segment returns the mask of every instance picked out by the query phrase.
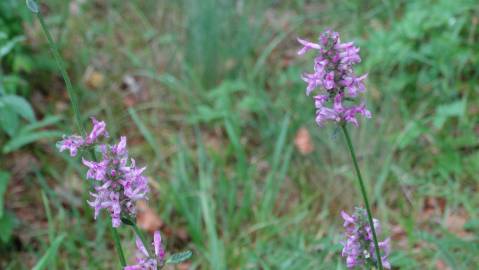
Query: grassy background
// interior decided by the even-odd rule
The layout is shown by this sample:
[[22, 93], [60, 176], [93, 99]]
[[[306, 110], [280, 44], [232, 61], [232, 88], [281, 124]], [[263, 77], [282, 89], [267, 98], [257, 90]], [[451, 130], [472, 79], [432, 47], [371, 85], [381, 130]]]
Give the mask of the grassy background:
[[[315, 39], [327, 26], [341, 32], [343, 41], [353, 40], [359, 44], [363, 60], [357, 72], [369, 72], [367, 101], [374, 117], [351, 132], [376, 215], [382, 222], [386, 234], [392, 237], [393, 250], [389, 260], [395, 269], [476, 269], [479, 264], [478, 172], [479, 168], [479, 84], [479, 6], [473, 0], [379, 1], [229, 1], [225, 0], [137, 1], [43, 1], [42, 9], [49, 27], [59, 44], [80, 99], [80, 106], [85, 122], [90, 115], [106, 120], [111, 136], [128, 135], [131, 155], [141, 164], [147, 164], [153, 192], [148, 205], [161, 217], [169, 251], [192, 249], [195, 257], [183, 269], [346, 269], [340, 254], [341, 226], [340, 209], [350, 210], [361, 202], [353, 170], [343, 138], [333, 125], [320, 129], [315, 123], [311, 99], [305, 96], [300, 74], [311, 68], [312, 54], [298, 59], [296, 37]], [[53, 139], [42, 139], [2, 156], [0, 166], [12, 174], [4, 200], [6, 213], [14, 216], [12, 236], [0, 244], [0, 269], [30, 269], [47, 251], [50, 269], [111, 269], [118, 266], [106, 217], [94, 222], [91, 211], [85, 202], [87, 195], [83, 168], [67, 155], [56, 153]], [[33, 59], [31, 72], [19, 71], [28, 86], [21, 94], [30, 101], [39, 120], [59, 117], [48, 130], [74, 132], [72, 113], [66, 93], [37, 20], [22, 15], [26, 49]], [[313, 153], [303, 155], [293, 144], [299, 128], [306, 128], [312, 137]], [[130, 262], [134, 255], [133, 232], [123, 228], [120, 232]], [[50, 248], [56, 239], [62, 240], [58, 252]], [[19, 13], [25, 13], [23, 3], [15, 6]], [[1, 143], [8, 143], [8, 136], [3, 136]]]

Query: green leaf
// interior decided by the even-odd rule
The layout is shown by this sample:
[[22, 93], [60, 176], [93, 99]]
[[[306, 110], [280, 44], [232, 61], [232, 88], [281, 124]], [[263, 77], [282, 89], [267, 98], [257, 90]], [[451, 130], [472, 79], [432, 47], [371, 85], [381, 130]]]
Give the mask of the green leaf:
[[464, 99], [462, 100], [453, 102], [448, 104], [442, 105], [437, 107], [435, 115], [433, 121], [434, 127], [438, 129], [442, 128], [442, 127], [447, 119], [451, 117], [459, 117], [463, 116], [466, 110], [466, 103]]
[[5, 106], [2, 107], [1, 100], [0, 101], [0, 127], [11, 137], [16, 133], [18, 126], [19, 122], [19, 118], [17, 114], [9, 107]]
[[43, 256], [32, 269], [33, 270], [41, 270], [46, 268], [53, 257], [56, 256], [59, 247], [66, 235], [65, 234], [61, 234], [53, 241], [48, 249]]
[[29, 10], [34, 13], [38, 13], [39, 11], [38, 5], [35, 0], [26, 0], [26, 4]]
[[398, 141], [398, 146], [401, 150], [413, 143], [418, 137], [424, 133], [424, 128], [421, 122], [417, 121], [411, 121], [405, 128], [403, 132], [399, 135], [397, 139]]
[[12, 213], [6, 212], [0, 219], [0, 240], [5, 243], [9, 241], [13, 231], [13, 229], [15, 226], [15, 217]]
[[178, 264], [191, 258], [192, 254], [192, 252], [188, 250], [189, 251], [187, 251], [176, 253], [170, 256], [166, 261], [167, 264]]
[[11, 52], [17, 43], [25, 40], [25, 37], [21, 36], [17, 36], [13, 38], [0, 47], [0, 59], [4, 57], [6, 55]]
[[0, 97], [0, 102], [2, 102], [5, 106], [9, 107], [18, 114], [27, 120], [31, 122], [32, 122], [36, 121], [33, 109], [26, 99], [20, 96], [12, 95], [8, 95], [1, 98]]
[[18, 149], [23, 146], [41, 139], [52, 138], [58, 138], [62, 136], [62, 133], [57, 131], [39, 131], [33, 133], [23, 134], [16, 137], [7, 142], [3, 148], [3, 153], [5, 154]]
[[46, 117], [39, 121], [32, 123], [29, 124], [21, 128], [19, 132], [21, 134], [25, 134], [30, 132], [36, 129], [42, 128], [48, 126], [53, 125], [59, 122], [62, 118], [58, 116], [46, 116]]
[[10, 175], [9, 173], [4, 171], [0, 171], [0, 218], [4, 217], [3, 216], [4, 208], [4, 195], [6, 191], [10, 179]]

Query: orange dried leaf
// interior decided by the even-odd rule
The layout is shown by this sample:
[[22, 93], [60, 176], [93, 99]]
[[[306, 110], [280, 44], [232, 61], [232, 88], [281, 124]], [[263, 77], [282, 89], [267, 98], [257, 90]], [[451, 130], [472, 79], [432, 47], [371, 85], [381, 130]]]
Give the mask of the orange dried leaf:
[[139, 201], [137, 204], [137, 223], [139, 227], [149, 232], [150, 233], [154, 233], [154, 231], [158, 230], [163, 226], [163, 222], [159, 216], [157, 215], [155, 211], [148, 207], [148, 205], [143, 201]]
[[300, 128], [296, 134], [295, 139], [295, 145], [297, 149], [301, 154], [305, 155], [310, 153], [314, 151], [314, 146], [312, 142], [311, 137], [308, 130], [306, 128], [302, 127], [303, 128]]

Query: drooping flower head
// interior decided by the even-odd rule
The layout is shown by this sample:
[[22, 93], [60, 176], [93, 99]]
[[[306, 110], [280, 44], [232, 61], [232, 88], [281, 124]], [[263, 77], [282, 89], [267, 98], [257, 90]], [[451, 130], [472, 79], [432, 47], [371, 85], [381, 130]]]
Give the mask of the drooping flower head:
[[66, 137], [58, 143], [59, 151], [69, 150], [71, 155], [75, 156], [80, 148], [84, 148], [97, 146], [101, 153], [101, 161], [95, 161], [82, 158], [82, 162], [88, 169], [86, 178], [97, 182], [90, 193], [91, 199], [88, 203], [94, 210], [94, 218], [96, 219], [102, 209], [106, 210], [110, 213], [112, 220], [112, 227], [120, 227], [122, 217], [133, 218], [136, 214], [136, 201], [148, 199], [147, 195], [149, 191], [148, 180], [143, 174], [145, 167], [138, 168], [134, 159], [129, 159], [128, 154], [126, 137], [122, 136], [117, 144], [110, 145], [97, 143], [100, 137], [108, 138], [105, 122], [92, 118], [93, 126], [92, 131], [84, 138], [77, 135]]
[[136, 239], [136, 245], [138, 250], [137, 252], [137, 256], [136, 260], [137, 264], [124, 267], [124, 270], [157, 270], [159, 265], [160, 267], [164, 264], [165, 256], [165, 251], [163, 246], [160, 232], [156, 231], [154, 234], [154, 240], [152, 244], [154, 249], [154, 257], [150, 257], [148, 252], [146, 248], [138, 237]]
[[[372, 231], [367, 219], [367, 211], [361, 208], [356, 208], [354, 214], [350, 215], [343, 211], [342, 210], [341, 215], [344, 220], [345, 236], [346, 239], [343, 243], [342, 257], [346, 257], [346, 263], [348, 268], [354, 268], [358, 266], [377, 265], [377, 260]], [[388, 238], [383, 241], [378, 243], [380, 251], [382, 255], [381, 260], [383, 266], [387, 269], [391, 268], [388, 258], [390, 251], [390, 239]], [[381, 229], [379, 221], [377, 219], [373, 219], [374, 228], [377, 234], [381, 234]]]
[[[314, 73], [304, 73], [301, 78], [307, 83], [306, 94], [309, 95], [316, 89], [321, 89], [323, 93], [314, 96], [316, 111], [316, 122], [321, 126], [325, 121], [344, 122], [349, 122], [358, 127], [356, 115], [359, 114], [370, 119], [371, 114], [365, 107], [363, 101], [356, 105], [355, 98], [366, 90], [363, 82], [367, 74], [358, 77], [354, 74], [353, 65], [360, 62], [359, 49], [351, 42], [345, 43], [341, 43], [339, 33], [328, 30], [320, 35], [318, 44], [298, 38], [298, 42], [303, 46], [298, 52], [300, 56], [311, 50], [317, 51], [317, 55], [314, 60]], [[346, 101], [352, 104], [348, 106], [344, 105]], [[333, 105], [326, 108], [327, 104]]]
[[70, 136], [63, 136], [63, 140], [58, 142], [57, 145], [59, 152], [63, 152], [65, 150], [69, 150], [71, 156], [73, 157], [77, 155], [78, 149], [84, 145], [84, 139], [80, 136], [76, 135], [72, 135]]
[[79, 149], [93, 144], [102, 136], [106, 138], [109, 137], [108, 133], [106, 130], [106, 125], [104, 121], [99, 121], [93, 117], [91, 118], [93, 126], [92, 131], [84, 138], [81, 136], [77, 135], [63, 136], [63, 140], [62, 140], [57, 143], [57, 147], [60, 152], [62, 152], [65, 150], [69, 150], [71, 156], [73, 157], [77, 155]]

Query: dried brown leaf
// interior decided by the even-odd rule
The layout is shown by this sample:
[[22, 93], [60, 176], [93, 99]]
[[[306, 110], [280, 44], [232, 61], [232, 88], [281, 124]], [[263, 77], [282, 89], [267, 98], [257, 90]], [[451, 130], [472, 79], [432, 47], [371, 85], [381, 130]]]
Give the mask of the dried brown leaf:
[[145, 201], [139, 201], [137, 204], [137, 223], [139, 227], [149, 232], [149, 233], [153, 233], [157, 230], [158, 230], [163, 226], [163, 222], [159, 216], [157, 215], [155, 211], [148, 207], [148, 206]]
[[301, 154], [305, 155], [310, 153], [314, 151], [314, 145], [311, 139], [309, 132], [306, 128], [302, 127], [303, 128], [300, 128], [296, 134], [294, 143], [297, 149]]

